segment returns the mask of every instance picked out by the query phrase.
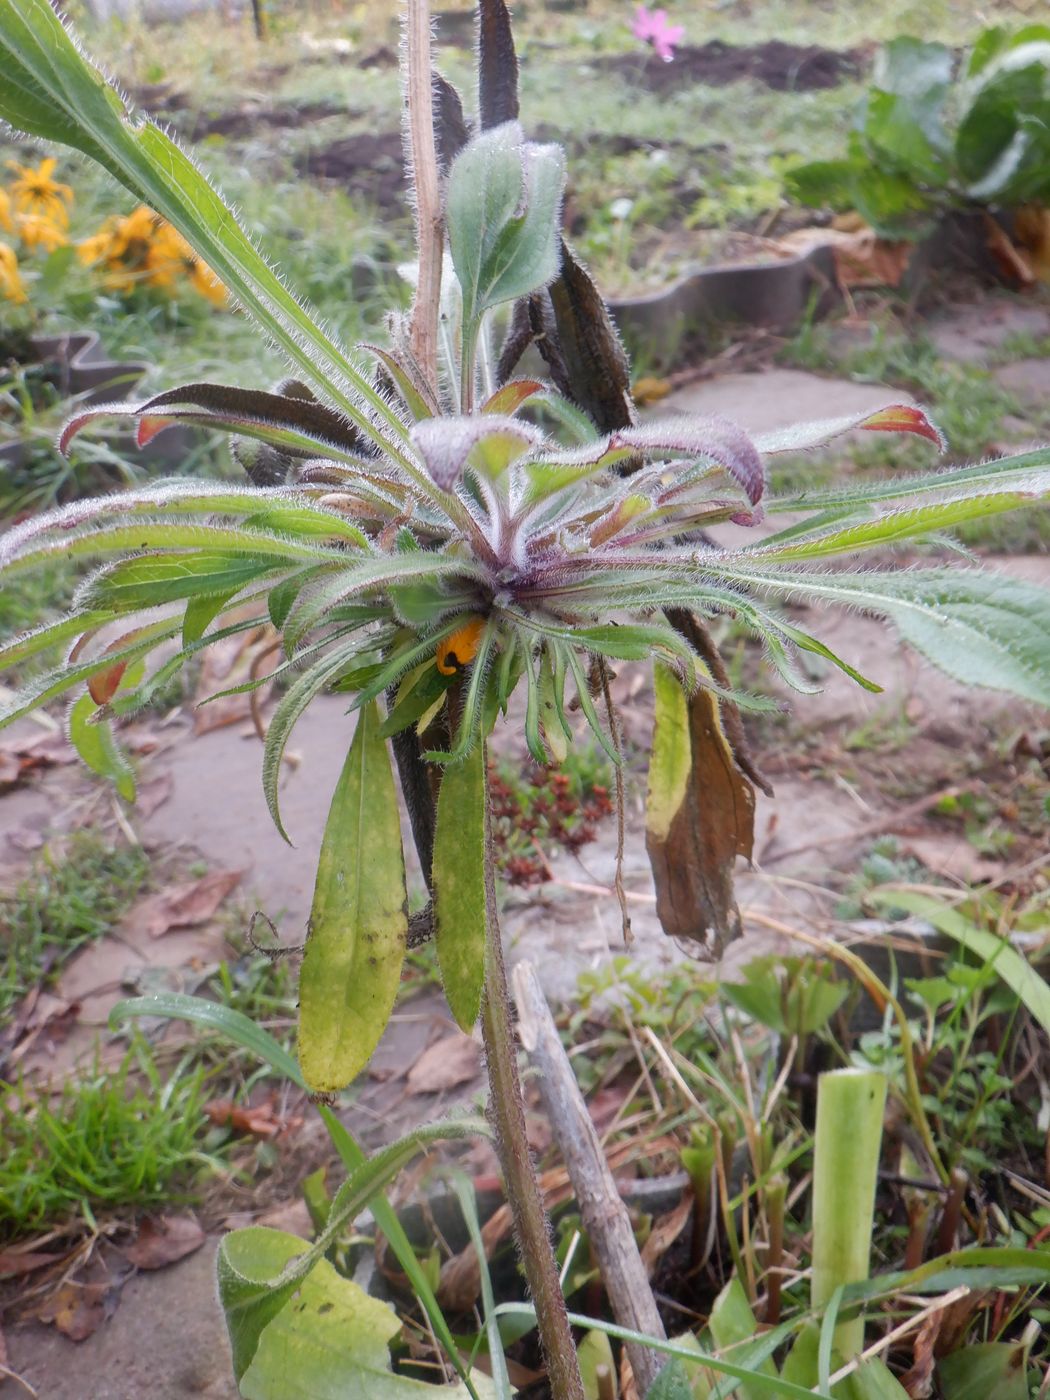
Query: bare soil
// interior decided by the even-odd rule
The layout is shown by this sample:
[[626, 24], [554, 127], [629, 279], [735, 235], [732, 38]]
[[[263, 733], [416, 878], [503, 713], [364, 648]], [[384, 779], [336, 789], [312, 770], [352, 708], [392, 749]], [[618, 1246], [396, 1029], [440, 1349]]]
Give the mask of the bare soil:
[[775, 40], [752, 46], [737, 46], [715, 39], [701, 46], [682, 45], [676, 48], [673, 62], [665, 63], [651, 53], [642, 61], [632, 55], [620, 56], [608, 62], [610, 70], [641, 82], [652, 91], [664, 93], [698, 85], [722, 86], [743, 80], [756, 81], [776, 91], [808, 91], [829, 89], [860, 77], [867, 57], [859, 50], [840, 52], [813, 45], [802, 46]]

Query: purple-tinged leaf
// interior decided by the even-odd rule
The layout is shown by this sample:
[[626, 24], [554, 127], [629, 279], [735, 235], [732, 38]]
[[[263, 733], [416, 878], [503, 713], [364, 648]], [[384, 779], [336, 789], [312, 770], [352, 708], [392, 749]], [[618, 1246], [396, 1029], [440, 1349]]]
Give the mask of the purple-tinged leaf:
[[857, 429], [882, 432], [908, 432], [926, 439], [943, 451], [947, 445], [943, 435], [921, 407], [912, 405], [890, 404], [876, 411], [792, 425], [756, 436], [753, 443], [759, 452], [766, 455], [807, 450], [823, 446], [842, 434]]
[[402, 362], [391, 352], [370, 344], [364, 344], [361, 348], [369, 351], [379, 359], [393, 381], [400, 396], [415, 420], [419, 421], [439, 415], [440, 409], [429, 387], [418, 373], [414, 373], [411, 365]]
[[636, 416], [630, 388], [630, 371], [625, 351], [606, 305], [592, 278], [562, 239], [560, 273], [547, 292], [533, 299], [536, 318], [552, 322], [541, 327], [545, 334], [538, 339], [538, 347], [546, 360], [557, 388], [591, 418], [600, 432], [610, 432], [633, 424]]
[[539, 442], [542, 436], [537, 428], [504, 415], [487, 415], [432, 418], [415, 425], [411, 434], [411, 441], [422, 457], [433, 481], [444, 491], [451, 490], [461, 478], [468, 461], [493, 475]]

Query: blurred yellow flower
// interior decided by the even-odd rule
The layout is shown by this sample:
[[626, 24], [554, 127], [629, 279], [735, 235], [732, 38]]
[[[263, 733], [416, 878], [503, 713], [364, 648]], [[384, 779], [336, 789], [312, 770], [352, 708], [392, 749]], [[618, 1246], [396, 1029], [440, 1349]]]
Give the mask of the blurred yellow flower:
[[8, 244], [0, 242], [0, 295], [13, 302], [23, 302], [27, 299], [18, 268], [18, 261], [14, 249]]
[[14, 232], [14, 228], [11, 210], [11, 201], [6, 191], [0, 188], [0, 227], [9, 232]]
[[8, 166], [17, 173], [17, 178], [11, 182], [10, 190], [15, 210], [19, 213], [44, 216], [64, 229], [69, 227], [68, 207], [74, 199], [72, 187], [54, 180], [53, 175], [57, 162], [55, 158], [49, 157], [41, 160], [37, 167], [25, 166], [13, 161], [8, 161]]
[[58, 227], [51, 219], [39, 214], [19, 214], [16, 221], [18, 233], [25, 247], [31, 250], [42, 247], [49, 253], [68, 244], [68, 239], [63, 228]]
[[98, 231], [78, 244], [78, 256], [84, 264], [104, 264], [103, 278], [106, 285], [113, 290], [130, 291], [135, 285], [146, 285], [174, 291], [182, 281], [189, 281], [196, 291], [218, 305], [226, 303], [226, 292], [221, 282], [176, 229], [145, 206], [139, 206], [129, 216], [108, 218]]

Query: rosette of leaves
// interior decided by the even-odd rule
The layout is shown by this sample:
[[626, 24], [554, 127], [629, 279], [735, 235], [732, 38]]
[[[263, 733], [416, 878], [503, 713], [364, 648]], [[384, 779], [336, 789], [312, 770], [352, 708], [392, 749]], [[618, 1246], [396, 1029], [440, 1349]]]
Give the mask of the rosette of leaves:
[[[814, 690], [797, 659], [813, 652], [872, 691], [880, 687], [793, 620], [784, 605], [795, 598], [859, 609], [887, 619], [905, 640], [954, 677], [1050, 703], [1046, 593], [974, 567], [862, 568], [864, 555], [1043, 499], [1050, 484], [1050, 451], [833, 491], [771, 496], [766, 465], [775, 453], [816, 447], [851, 429], [912, 432], [938, 445], [939, 434], [920, 409], [900, 405], [754, 438], [726, 420], [682, 417], [637, 424], [627, 389], [626, 363], [600, 296], [559, 235], [564, 160], [558, 148], [529, 143], [517, 119], [516, 69], [505, 6], [482, 2], [478, 127], [468, 137], [458, 96], [424, 66], [430, 118], [411, 117], [417, 181], [432, 157], [440, 206], [421, 243], [417, 308], [390, 348], [342, 348], [272, 270], [213, 188], [169, 136], [133, 114], [80, 53], [46, 0], [0, 0], [1, 116], [17, 129], [85, 151], [179, 231], [288, 359], [296, 377], [269, 392], [191, 383], [138, 404], [91, 408], [66, 426], [62, 446], [100, 414], [137, 417], [140, 443], [174, 422], [233, 433], [249, 485], [167, 482], [69, 506], [10, 530], [0, 541], [3, 587], [59, 555], [93, 566], [66, 615], [0, 647], [0, 667], [59, 654], [0, 711], [1, 724], [65, 695], [71, 736], [86, 763], [133, 797], [135, 780], [117, 733], [186, 662], [214, 643], [268, 623], [280, 644], [274, 673], [289, 680], [266, 730], [261, 786], [280, 832], [279, 777], [287, 737], [318, 695], [337, 691], [356, 718], [322, 845], [300, 989], [299, 1057], [307, 1085], [322, 1093], [344, 1087], [367, 1062], [390, 1016], [409, 932], [397, 778], [401, 781], [433, 902], [430, 911], [448, 1003], [464, 1028], [482, 1015], [505, 1167], [556, 1396], [577, 1395], [571, 1338], [547, 1333], [561, 1300], [553, 1264], [546, 1296], [532, 1264], [545, 1245], [541, 1213], [526, 1221], [521, 1202], [533, 1188], [514, 1069], [488, 828], [486, 740], [522, 691], [525, 741], [538, 762], [560, 763], [574, 739], [576, 711], [618, 768], [622, 760], [609, 688], [610, 668], [627, 661], [654, 665], [656, 696], [647, 828], [665, 928], [713, 948], [738, 931], [730, 879], [737, 853], [749, 854], [754, 772], [741, 745], [737, 710], [770, 703], [731, 687], [705, 624], [727, 616], [762, 641], [767, 661], [799, 692]], [[520, 352], [535, 339], [554, 383], [512, 376]], [[764, 520], [774, 528], [717, 547], [704, 532], [725, 521], [752, 528]], [[441, 369], [426, 347], [438, 344], [436, 294], [444, 295], [449, 352]], [[443, 223], [453, 274], [445, 280], [425, 244]], [[492, 316], [509, 309], [509, 332], [499, 359], [490, 351]], [[429, 35], [425, 6], [415, 6], [416, 31]]]

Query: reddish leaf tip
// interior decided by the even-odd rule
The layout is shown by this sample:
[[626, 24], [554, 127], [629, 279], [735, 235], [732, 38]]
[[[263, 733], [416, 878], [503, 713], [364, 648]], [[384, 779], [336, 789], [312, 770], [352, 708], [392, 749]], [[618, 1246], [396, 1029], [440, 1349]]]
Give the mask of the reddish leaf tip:
[[942, 451], [947, 449], [947, 442], [943, 434], [922, 409], [916, 406], [898, 404], [889, 406], [873, 414], [858, 425], [862, 429], [870, 431], [907, 432], [920, 436], [933, 443]]

